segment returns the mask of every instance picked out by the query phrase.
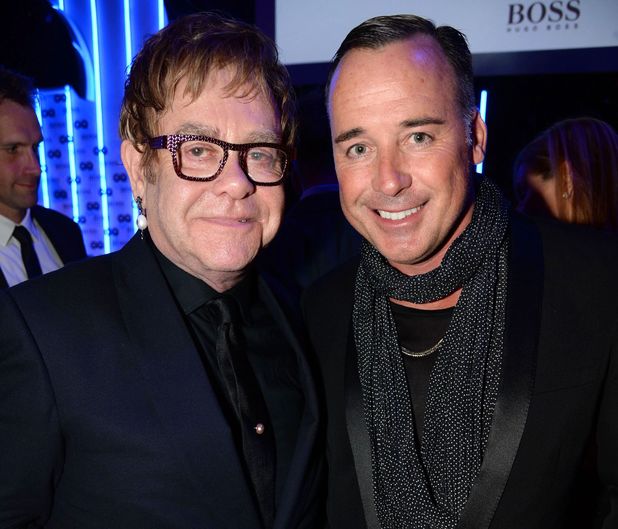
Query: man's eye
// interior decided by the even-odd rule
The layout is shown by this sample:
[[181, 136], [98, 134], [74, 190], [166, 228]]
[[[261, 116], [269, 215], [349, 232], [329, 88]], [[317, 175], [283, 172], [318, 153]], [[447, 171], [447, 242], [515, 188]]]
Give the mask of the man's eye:
[[359, 157], [365, 155], [367, 152], [367, 148], [365, 145], [361, 144], [355, 144], [348, 149], [348, 155], [352, 157]]
[[413, 142], [413, 143], [418, 144], [426, 143], [430, 139], [429, 135], [423, 132], [416, 132], [412, 134], [411, 138]]
[[207, 142], [187, 142], [182, 144], [181, 150], [181, 154], [187, 157], [199, 158], [212, 157], [216, 157], [218, 154], [218, 148], [214, 145]]
[[253, 149], [249, 151], [248, 156], [249, 159], [254, 162], [266, 163], [273, 159], [273, 155], [265, 150], [259, 150]]

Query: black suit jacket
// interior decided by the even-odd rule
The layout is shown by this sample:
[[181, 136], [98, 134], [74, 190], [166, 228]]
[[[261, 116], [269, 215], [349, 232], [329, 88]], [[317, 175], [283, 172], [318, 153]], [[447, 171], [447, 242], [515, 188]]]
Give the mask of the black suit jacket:
[[[78, 224], [59, 212], [39, 206], [34, 206], [31, 210], [32, 217], [38, 222], [54, 247], [63, 264], [81, 260], [86, 257], [86, 253], [84, 245], [82, 233]], [[2, 270], [0, 268], [0, 288], [5, 288], [8, 286]]]
[[[150, 248], [137, 235], [119, 252], [78, 263], [0, 293], [0, 527], [107, 529], [180, 529], [200, 528], [259, 529], [261, 525], [230, 430], [188, 330]], [[295, 351], [305, 401], [295, 450], [273, 526], [278, 529], [313, 528], [318, 511], [319, 454], [315, 454], [318, 417], [313, 381], [294, 330], [268, 285], [260, 279], [260, 294]]]
[[[553, 224], [537, 225], [516, 216], [511, 223], [506, 335], [501, 384], [490, 435], [480, 475], [476, 478], [458, 528], [475, 529], [579, 529], [601, 526], [605, 529], [618, 528], [618, 274], [618, 244], [615, 239], [587, 230]], [[320, 361], [328, 411], [327, 453], [329, 473], [327, 514], [332, 529], [378, 528], [373, 498], [369, 440], [364, 420], [356, 353], [351, 333], [352, 298], [357, 264], [355, 260], [326, 277], [308, 292], [303, 303], [310, 334]], [[605, 501], [596, 506], [596, 486], [604, 485]]]

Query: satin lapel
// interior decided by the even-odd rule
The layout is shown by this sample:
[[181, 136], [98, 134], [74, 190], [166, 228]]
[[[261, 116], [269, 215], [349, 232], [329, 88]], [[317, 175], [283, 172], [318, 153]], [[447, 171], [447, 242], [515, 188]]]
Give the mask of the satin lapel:
[[8, 286], [8, 284], [2, 270], [0, 270], [0, 289], [7, 288]]
[[132, 345], [133, 359], [144, 380], [143, 388], [150, 396], [171, 448], [177, 452], [181, 468], [193, 479], [196, 490], [203, 494], [205, 505], [210, 507], [211, 514], [210, 525], [214, 527], [228, 527], [232, 519], [251, 528], [261, 527], [257, 512], [239, 512], [238, 505], [252, 505], [252, 500], [230, 430], [212, 388], [197, 350], [150, 248], [136, 235], [117, 255], [114, 265], [114, 277], [122, 313]]
[[261, 298], [269, 309], [271, 314], [280, 327], [286, 339], [295, 351], [305, 405], [297, 437], [296, 445], [284, 488], [282, 497], [278, 506], [274, 525], [274, 529], [286, 529], [298, 526], [301, 521], [297, 518], [302, 515], [305, 510], [300, 507], [304, 502], [303, 497], [310, 480], [314, 480], [316, 469], [310, 471], [310, 467], [316, 456], [316, 441], [319, 424], [318, 402], [315, 390], [315, 384], [305, 357], [303, 348], [290, 322], [266, 281], [260, 276], [259, 286]]
[[350, 324], [349, 329], [346, 357], [345, 374], [346, 424], [354, 461], [357, 479], [364, 511], [367, 527], [371, 529], [379, 527], [375, 505], [373, 491], [370, 440], [367, 429], [363, 410], [362, 391], [358, 371], [357, 351], [354, 342], [352, 328]]
[[510, 473], [524, 429], [533, 389], [540, 327], [543, 290], [543, 260], [542, 245], [538, 231], [532, 223], [519, 217], [513, 217], [511, 224], [511, 246], [510, 250], [505, 345], [501, 383], [488, 442], [480, 472], [473, 484], [469, 498], [457, 528], [462, 529], [484, 529], [490, 526]]

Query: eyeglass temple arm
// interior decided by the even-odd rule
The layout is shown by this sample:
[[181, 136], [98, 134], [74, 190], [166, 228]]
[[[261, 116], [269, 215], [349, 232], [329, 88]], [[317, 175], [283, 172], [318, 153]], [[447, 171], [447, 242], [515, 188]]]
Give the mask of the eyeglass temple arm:
[[167, 136], [158, 136], [160, 137], [153, 138], [148, 141], [150, 147], [154, 149], [160, 149], [167, 148]]

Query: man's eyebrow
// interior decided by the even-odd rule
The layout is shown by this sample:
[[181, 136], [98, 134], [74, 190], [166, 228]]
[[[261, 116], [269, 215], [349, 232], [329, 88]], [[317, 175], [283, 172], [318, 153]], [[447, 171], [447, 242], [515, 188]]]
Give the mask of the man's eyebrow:
[[8, 142], [0, 144], [0, 149], [5, 150], [7, 150], [11, 148], [20, 147], [26, 147], [37, 146], [44, 141], [42, 137], [41, 139], [33, 143], [20, 141]]
[[176, 130], [175, 134], [197, 135], [213, 137], [217, 137], [218, 133], [218, 129], [206, 125], [202, 125], [194, 123], [184, 123]]
[[349, 140], [359, 136], [365, 132], [364, 128], [357, 127], [344, 132], [340, 134], [334, 139], [334, 143], [341, 143]]
[[[222, 140], [218, 128], [205, 125], [200, 125], [193, 123], [185, 123], [177, 130], [176, 134], [181, 134], [205, 136]], [[250, 132], [244, 139], [242, 143], [279, 143], [281, 139], [280, 135], [271, 130], [258, 130]]]
[[245, 138], [245, 143], [281, 143], [281, 136], [274, 131], [270, 130], [258, 130], [248, 134]]
[[[410, 128], [432, 124], [437, 125], [441, 125], [445, 123], [445, 119], [430, 117], [425, 118], [409, 119], [400, 122], [400, 127], [405, 128]], [[362, 127], [356, 127], [342, 133], [335, 137], [334, 142], [335, 144], [344, 142], [355, 138], [366, 132]]]
[[400, 126], [403, 128], [411, 128], [421, 126], [434, 124], [435, 125], [441, 125], [445, 123], [445, 120], [443, 119], [431, 117], [425, 117], [427, 118], [410, 119], [400, 122]]

